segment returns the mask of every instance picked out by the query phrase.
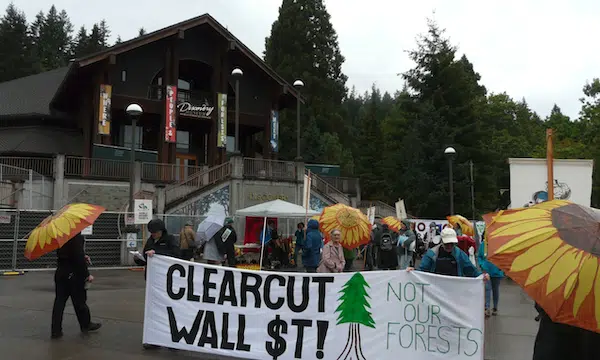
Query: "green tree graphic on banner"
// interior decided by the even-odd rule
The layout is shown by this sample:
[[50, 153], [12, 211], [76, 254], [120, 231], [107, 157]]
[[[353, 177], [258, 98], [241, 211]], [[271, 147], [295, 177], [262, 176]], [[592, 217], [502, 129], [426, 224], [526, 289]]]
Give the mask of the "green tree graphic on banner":
[[375, 328], [375, 323], [369, 310], [371, 307], [368, 301], [370, 297], [367, 292], [367, 288], [371, 288], [364, 278], [360, 273], [355, 273], [344, 285], [340, 293], [342, 294], [338, 300], [340, 303], [335, 312], [340, 312], [337, 321], [337, 325], [349, 323], [349, 329], [347, 342], [342, 352], [337, 360], [345, 360], [353, 358], [352, 354], [356, 355], [355, 360], [366, 360], [362, 351], [360, 325], [372, 328]]

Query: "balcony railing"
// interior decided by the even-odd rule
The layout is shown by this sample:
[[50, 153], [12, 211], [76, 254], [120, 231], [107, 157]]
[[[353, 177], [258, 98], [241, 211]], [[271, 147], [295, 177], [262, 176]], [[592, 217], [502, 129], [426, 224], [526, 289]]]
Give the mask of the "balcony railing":
[[295, 163], [291, 162], [264, 159], [244, 158], [243, 165], [243, 176], [246, 178], [275, 180], [294, 181], [297, 179]]
[[38, 174], [48, 177], [52, 177], [54, 172], [54, 158], [30, 157], [0, 157], [0, 166], [2, 173], [2, 179], [21, 180], [26, 180], [29, 176], [28, 171], [29, 169]]
[[188, 166], [176, 164], [152, 163], [143, 162], [141, 170], [141, 177], [142, 181], [157, 183], [172, 183], [184, 181], [193, 177], [204, 170], [204, 168], [199, 166]]
[[130, 162], [117, 160], [97, 159], [92, 159], [88, 158], [67, 156], [65, 163], [65, 176], [89, 178], [108, 180], [126, 180], [130, 179], [131, 173]]

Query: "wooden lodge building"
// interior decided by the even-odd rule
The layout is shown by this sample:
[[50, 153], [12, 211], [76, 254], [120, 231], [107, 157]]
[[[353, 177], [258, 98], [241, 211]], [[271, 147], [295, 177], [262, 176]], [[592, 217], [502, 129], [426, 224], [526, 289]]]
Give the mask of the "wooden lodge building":
[[[124, 111], [129, 104], [137, 102], [144, 110], [136, 128], [136, 159], [149, 163], [178, 165], [179, 169], [222, 164], [234, 148], [235, 98], [239, 95], [240, 149], [244, 157], [271, 159], [276, 158], [277, 134], [272, 132], [272, 121], [277, 122], [279, 110], [296, 106], [297, 91], [211, 16], [206, 14], [116, 45], [101, 52], [73, 60], [70, 66], [0, 84], [0, 155], [5, 156], [31, 156], [46, 157], [58, 154], [89, 159], [128, 160], [132, 134], [131, 121]], [[237, 95], [231, 72], [236, 66], [243, 70]], [[178, 110], [170, 114], [168, 106], [173, 105]]]

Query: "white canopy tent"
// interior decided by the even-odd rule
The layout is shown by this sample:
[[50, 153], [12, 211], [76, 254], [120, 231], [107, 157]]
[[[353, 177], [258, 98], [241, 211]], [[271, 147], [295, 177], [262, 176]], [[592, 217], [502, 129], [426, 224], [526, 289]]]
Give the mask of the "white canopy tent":
[[[241, 216], [262, 217], [264, 218], [262, 239], [265, 238], [267, 223], [267, 218], [271, 217], [286, 218], [299, 218], [317, 215], [320, 213], [311, 209], [307, 209], [302, 206], [291, 203], [279, 199], [277, 200], [271, 201], [259, 204], [242, 209], [236, 211], [236, 216]], [[263, 256], [264, 250], [264, 242], [262, 241], [261, 242], [260, 269], [262, 269]]]

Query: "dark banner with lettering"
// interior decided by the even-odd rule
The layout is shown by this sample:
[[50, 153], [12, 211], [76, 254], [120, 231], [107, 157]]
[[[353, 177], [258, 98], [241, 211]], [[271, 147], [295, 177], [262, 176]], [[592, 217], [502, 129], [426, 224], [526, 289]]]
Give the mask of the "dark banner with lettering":
[[157, 255], [149, 259], [147, 279], [143, 342], [178, 349], [249, 359], [332, 359], [375, 360], [398, 359], [428, 360], [435, 359], [483, 359], [484, 319], [484, 287], [482, 278], [473, 279], [441, 276], [418, 272], [394, 271], [330, 274], [315, 274], [243, 270], [197, 263]]

